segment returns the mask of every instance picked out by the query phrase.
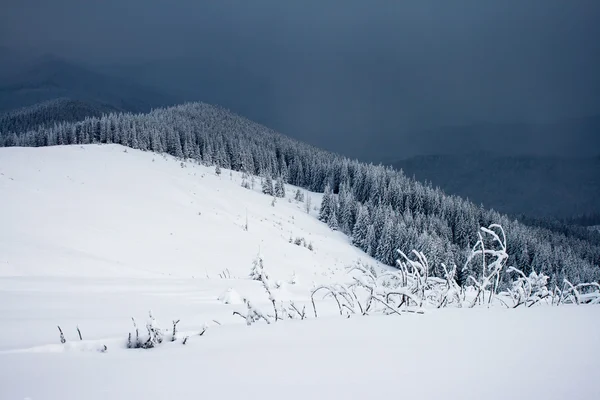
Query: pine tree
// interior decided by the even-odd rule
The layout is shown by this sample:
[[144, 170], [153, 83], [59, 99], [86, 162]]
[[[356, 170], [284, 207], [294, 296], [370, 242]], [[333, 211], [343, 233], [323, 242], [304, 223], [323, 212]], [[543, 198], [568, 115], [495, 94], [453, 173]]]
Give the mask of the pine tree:
[[304, 202], [304, 195], [300, 189], [297, 189], [294, 196], [294, 199], [299, 202]]
[[381, 262], [387, 265], [394, 265], [396, 260], [395, 237], [395, 230], [391, 221], [387, 220], [385, 223], [375, 254], [375, 258]]
[[359, 212], [356, 223], [353, 230], [352, 237], [352, 243], [356, 246], [362, 249], [367, 249], [367, 242], [366, 244], [368, 229], [370, 225], [370, 219], [369, 215], [368, 210], [365, 206], [360, 206]]
[[264, 194], [271, 195], [271, 197], [274, 193], [272, 178], [268, 175], [262, 179], [262, 193]]
[[369, 225], [368, 229], [367, 230], [367, 234], [364, 245], [365, 245], [364, 251], [370, 256], [374, 256], [375, 250], [376, 250], [377, 240], [375, 232], [373, 225]]
[[256, 258], [253, 261], [253, 263], [251, 271], [249, 277], [253, 280], [264, 281], [269, 279], [269, 277], [264, 267], [263, 260], [260, 254], [258, 254]]
[[330, 228], [335, 231], [338, 230], [338, 221], [336, 217], [336, 212], [331, 212], [328, 220], [327, 223]]
[[318, 219], [323, 222], [327, 222], [329, 219], [333, 210], [333, 195], [329, 186], [326, 186], [322, 201]]
[[284, 198], [285, 196], [285, 185], [282, 177], [280, 176], [277, 180], [275, 184], [274, 193], [276, 197]]

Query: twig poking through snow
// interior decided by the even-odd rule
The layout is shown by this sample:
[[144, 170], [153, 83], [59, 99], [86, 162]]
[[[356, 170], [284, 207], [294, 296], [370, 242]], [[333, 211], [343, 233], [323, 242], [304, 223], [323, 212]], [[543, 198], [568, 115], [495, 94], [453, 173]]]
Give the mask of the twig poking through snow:
[[66, 342], [66, 340], [62, 330], [60, 326], [57, 326], [60, 333], [60, 338], [61, 344], [65, 344]]

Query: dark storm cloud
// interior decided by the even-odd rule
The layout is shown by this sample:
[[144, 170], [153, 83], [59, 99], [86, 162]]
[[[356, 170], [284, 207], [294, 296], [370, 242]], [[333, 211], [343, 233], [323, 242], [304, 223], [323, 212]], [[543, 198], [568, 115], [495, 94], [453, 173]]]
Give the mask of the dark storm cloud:
[[130, 66], [119, 71], [153, 85], [185, 94], [190, 98], [219, 103], [295, 137], [348, 154], [373, 158], [390, 157], [412, 147], [409, 133], [431, 127], [487, 122], [542, 121], [600, 113], [600, 3], [596, 1], [531, 0], [475, 1], [291, 1], [269, 0], [243, 1], [191, 1], [129, 0], [93, 2], [77, 0], [37, 1], [5, 0], [0, 20], [0, 45], [29, 48], [36, 52], [54, 52], [95, 65], [121, 64]]

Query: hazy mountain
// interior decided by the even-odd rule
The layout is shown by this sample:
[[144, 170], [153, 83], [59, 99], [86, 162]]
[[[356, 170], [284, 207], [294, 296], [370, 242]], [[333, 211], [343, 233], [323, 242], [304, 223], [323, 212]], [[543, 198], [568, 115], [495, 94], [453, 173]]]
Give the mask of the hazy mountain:
[[594, 157], [600, 155], [600, 114], [586, 117], [564, 119], [553, 122], [537, 123], [485, 123], [462, 126], [450, 126], [416, 132], [410, 135], [410, 140], [397, 141], [395, 137], [383, 139], [389, 146], [389, 154], [397, 153], [391, 156], [381, 154], [380, 160], [393, 161], [423, 155], [467, 155], [481, 152], [485, 152], [500, 156], [543, 156], [566, 157]]
[[[502, 157], [488, 154], [456, 156], [449, 155], [421, 156], [395, 162], [394, 167], [403, 169], [406, 174], [420, 180], [427, 180], [449, 193], [466, 197], [475, 202], [504, 213], [515, 214], [524, 214], [537, 217], [547, 217], [562, 218], [600, 212], [600, 157], [586, 158], [571, 158], [520, 156]], [[599, 147], [595, 147], [589, 152], [598, 151]]]
[[127, 80], [96, 72], [85, 67], [53, 56], [44, 56], [33, 61], [23, 62], [28, 65], [17, 72], [8, 68], [0, 77], [0, 110], [8, 110], [32, 105], [44, 101], [59, 98], [88, 101], [105, 104], [116, 109], [138, 112], [148, 111], [152, 108], [176, 103], [178, 99], [172, 96], [164, 94], [159, 91]]
[[41, 126], [48, 126], [55, 123], [80, 121], [88, 117], [98, 117], [113, 112], [124, 111], [106, 104], [91, 101], [75, 100], [64, 98], [59, 98], [46, 101], [30, 106], [20, 108], [6, 112], [0, 114], [0, 131], [5, 132], [21, 132]]

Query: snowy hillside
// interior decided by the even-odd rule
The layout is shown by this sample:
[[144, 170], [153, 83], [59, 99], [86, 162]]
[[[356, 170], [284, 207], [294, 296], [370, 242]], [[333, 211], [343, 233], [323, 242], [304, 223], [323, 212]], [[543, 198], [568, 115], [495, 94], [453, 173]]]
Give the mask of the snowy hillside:
[[[286, 199], [278, 199], [273, 208], [271, 198], [260, 193], [260, 179], [255, 182], [255, 191], [241, 188], [241, 174], [224, 170], [219, 178], [214, 169], [191, 163], [182, 164], [171, 158], [114, 145], [93, 146], [0, 149], [0, 187], [3, 193], [0, 205], [0, 220], [4, 221], [0, 236], [0, 276], [68, 276], [214, 278], [227, 268], [233, 277], [246, 277], [258, 250], [278, 279], [288, 279], [294, 271], [309, 283], [317, 276], [349, 265], [364, 254], [348, 244], [346, 235], [332, 231], [304, 210], [304, 203], [293, 202], [294, 190], [288, 185]], [[300, 237], [313, 244], [314, 251], [288, 243], [290, 238]], [[311, 193], [312, 205], [318, 209], [320, 195]], [[248, 232], [244, 230], [247, 215]]]
[[[316, 219], [312, 207], [310, 216], [304, 209], [306, 204], [287, 200], [294, 195], [293, 187], [287, 186], [286, 199], [278, 199], [272, 207], [272, 198], [260, 193], [260, 180], [255, 181], [255, 190], [241, 188], [241, 174], [224, 170], [219, 178], [214, 169], [191, 163], [182, 164], [172, 158], [115, 145], [92, 145], [39, 148], [0, 148], [0, 270], [2, 297], [6, 303], [36, 306], [32, 312], [38, 317], [43, 307], [50, 307], [54, 318], [85, 324], [80, 318], [92, 318], [89, 334], [120, 335], [120, 331], [95, 320], [94, 316], [102, 315], [127, 324], [132, 315], [146, 315], [149, 308], [157, 311], [164, 306], [168, 314], [175, 313], [185, 321], [200, 317], [210, 320], [220, 314], [191, 317], [180, 308], [200, 303], [200, 308], [220, 303], [216, 298], [232, 285], [245, 296], [263, 292], [259, 285], [247, 279], [259, 250], [272, 279], [289, 282], [295, 273], [297, 284], [284, 288], [292, 299], [295, 293], [305, 295], [314, 282], [326, 282], [360, 259], [370, 258], [349, 243], [345, 235], [333, 231]], [[0, 331], [0, 350], [16, 346], [47, 343], [48, 337], [55, 336], [54, 322], [45, 329], [28, 329], [36, 340], [19, 335], [32, 320], [24, 317], [23, 311], [10, 307], [4, 311], [21, 320]], [[320, 194], [308, 193], [314, 207], [318, 209]], [[305, 239], [306, 247], [293, 244], [297, 238]], [[192, 307], [190, 314], [198, 312]]]
[[[287, 186], [284, 200], [262, 195], [258, 178], [253, 189], [242, 188], [242, 174], [224, 169], [217, 176], [215, 168], [181, 162], [171, 157], [113, 145], [0, 148], [0, 399], [143, 399], [242, 398], [279, 399], [388, 397], [399, 394], [422, 399], [599, 398], [600, 389], [593, 378], [600, 375], [600, 343], [592, 333], [600, 329], [599, 305], [520, 308], [430, 309], [424, 314], [340, 317], [332, 300], [318, 300], [322, 317], [314, 319], [310, 302], [310, 287], [344, 278], [345, 268], [359, 261], [375, 266], [376, 262], [315, 217], [322, 195], [304, 192], [313, 202], [308, 215], [304, 203], [294, 201], [295, 187]], [[277, 283], [276, 297], [308, 307], [309, 320], [285, 320], [276, 324], [256, 323], [249, 327], [233, 311], [243, 311], [242, 296], [266, 310], [270, 302], [260, 282], [248, 278], [259, 251], [272, 280]], [[185, 347], [180, 340], [152, 350], [127, 349], [126, 344], [134, 316], [142, 327], [149, 310], [169, 330], [176, 319], [179, 338], [190, 335]], [[57, 325], [61, 326], [67, 341], [61, 345]]]

